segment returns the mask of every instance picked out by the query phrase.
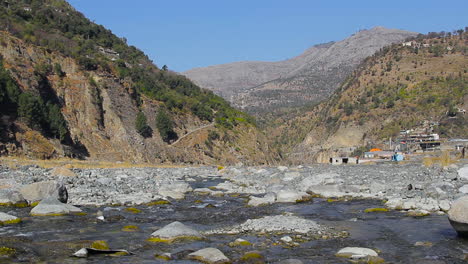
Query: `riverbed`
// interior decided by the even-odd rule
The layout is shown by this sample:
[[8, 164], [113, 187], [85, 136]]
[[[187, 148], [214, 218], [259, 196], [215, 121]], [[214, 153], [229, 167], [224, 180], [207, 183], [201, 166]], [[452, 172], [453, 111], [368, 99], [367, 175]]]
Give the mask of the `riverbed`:
[[[154, 256], [167, 252], [171, 253], [175, 259], [171, 263], [198, 263], [184, 259], [190, 252], [207, 247], [214, 247], [219, 249], [231, 260], [239, 259], [245, 252], [257, 250], [271, 263], [292, 258], [301, 260], [305, 263], [350, 263], [345, 259], [335, 257], [335, 252], [344, 247], [351, 246], [373, 248], [389, 263], [466, 263], [463, 259], [468, 249], [468, 241], [458, 237], [445, 216], [434, 215], [422, 217], [410, 217], [398, 211], [364, 213], [364, 209], [382, 207], [382, 200], [362, 200], [336, 201], [318, 198], [298, 204], [276, 204], [258, 207], [246, 207], [247, 196], [223, 197], [200, 196], [191, 194], [182, 200], [171, 200], [170, 204], [150, 206], [134, 206], [142, 212], [135, 213], [127, 210], [127, 206], [118, 206], [80, 207], [87, 215], [78, 215], [47, 217], [29, 217], [30, 208], [6, 209], [0, 210], [19, 216], [23, 220], [21, 224], [0, 227], [0, 238], [3, 246], [14, 248], [17, 252], [15, 258], [7, 260], [12, 263], [45, 261], [49, 263], [165, 263]], [[179, 221], [200, 231], [206, 231], [242, 223], [249, 219], [281, 214], [291, 214], [314, 221], [337, 230], [349, 232], [349, 236], [345, 238], [304, 240], [293, 233], [279, 234], [260, 234], [212, 235], [201, 241], [181, 241], [170, 244], [147, 242], [152, 232], [174, 221]], [[92, 256], [87, 259], [78, 259], [70, 256], [77, 250], [96, 240], [105, 240], [112, 249], [126, 249], [134, 254], [130, 256], [110, 257], [100, 255]], [[228, 244], [238, 238], [252, 242], [251, 246], [232, 247]], [[280, 239], [284, 236], [290, 236], [298, 245], [285, 244]], [[97, 211], [103, 212], [105, 220], [101, 221], [96, 218]], [[137, 226], [137, 231], [123, 231], [126, 226]], [[416, 246], [416, 242], [423, 242], [421, 246]]]

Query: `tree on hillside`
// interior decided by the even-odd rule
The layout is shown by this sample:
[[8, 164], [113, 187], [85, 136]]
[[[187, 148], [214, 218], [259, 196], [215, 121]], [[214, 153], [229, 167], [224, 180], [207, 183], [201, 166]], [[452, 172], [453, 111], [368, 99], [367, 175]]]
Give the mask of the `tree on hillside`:
[[176, 140], [178, 136], [177, 135], [173, 129], [173, 122], [170, 117], [164, 109], [160, 109], [156, 117], [156, 127], [157, 127], [162, 138], [164, 142], [169, 142], [173, 140]]
[[140, 111], [137, 115], [135, 122], [135, 127], [138, 133], [144, 137], [147, 138], [152, 136], [152, 130], [147, 123], [147, 119], [143, 112]]
[[32, 128], [37, 129], [41, 129], [41, 124], [44, 120], [43, 119], [44, 115], [43, 102], [39, 97], [35, 96], [28, 92], [19, 95], [18, 102], [18, 114], [21, 119], [23, 119], [26, 124]]
[[61, 110], [59, 106], [51, 103], [47, 103], [47, 121], [49, 125], [50, 133], [63, 142], [67, 138], [68, 130], [67, 124], [61, 112]]

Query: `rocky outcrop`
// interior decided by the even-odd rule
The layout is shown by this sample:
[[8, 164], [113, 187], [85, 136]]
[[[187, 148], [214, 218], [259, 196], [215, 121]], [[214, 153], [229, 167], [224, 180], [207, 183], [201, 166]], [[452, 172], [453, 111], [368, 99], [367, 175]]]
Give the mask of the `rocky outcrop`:
[[324, 99], [336, 89], [363, 59], [385, 46], [417, 34], [412, 32], [376, 27], [369, 30], [363, 30], [342, 41], [316, 45], [307, 50], [303, 54], [288, 60], [276, 62], [252, 62], [246, 61], [189, 70], [182, 73], [202, 87], [210, 89], [227, 99], [235, 105], [253, 112], [261, 110], [271, 110], [279, 106], [296, 106], [319, 101]]

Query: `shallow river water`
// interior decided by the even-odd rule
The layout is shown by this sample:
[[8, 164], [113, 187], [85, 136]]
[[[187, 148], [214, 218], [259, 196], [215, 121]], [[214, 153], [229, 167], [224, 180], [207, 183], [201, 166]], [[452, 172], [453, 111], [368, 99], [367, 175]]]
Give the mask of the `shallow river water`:
[[[256, 208], [246, 207], [246, 195], [215, 197], [190, 194], [184, 200], [174, 201], [170, 204], [151, 206], [135, 206], [142, 211], [136, 214], [126, 210], [125, 206], [80, 207], [87, 215], [78, 215], [47, 217], [29, 217], [30, 208], [0, 208], [0, 210], [21, 217], [23, 221], [19, 225], [0, 226], [0, 245], [16, 249], [16, 256], [10, 259], [0, 258], [1, 263], [166, 263], [154, 256], [169, 251], [177, 258], [170, 263], [198, 263], [183, 259], [192, 251], [208, 247], [216, 247], [232, 260], [239, 259], [246, 251], [259, 250], [265, 257], [268, 264], [290, 258], [300, 259], [305, 263], [349, 263], [348, 260], [335, 257], [335, 253], [340, 249], [347, 246], [366, 247], [378, 250], [380, 256], [388, 263], [466, 263], [463, 256], [468, 250], [468, 241], [458, 237], [445, 216], [433, 215], [419, 218], [409, 217], [399, 211], [364, 213], [365, 208], [382, 207], [382, 202], [374, 200], [357, 200], [330, 202], [324, 199], [316, 198], [312, 201], [295, 204], [276, 204]], [[154, 231], [174, 221], [179, 221], [200, 231], [229, 226], [242, 223], [248, 219], [269, 215], [288, 213], [316, 221], [321, 224], [348, 231], [350, 236], [346, 238], [305, 241], [294, 247], [278, 243], [283, 235], [295, 236], [295, 234], [267, 235], [244, 234], [232, 235], [209, 235], [206, 240], [196, 241], [183, 241], [171, 244], [154, 243], [146, 241]], [[88, 246], [93, 240], [106, 240], [112, 249], [125, 249], [135, 254], [130, 256], [116, 257], [109, 257], [98, 255], [85, 259], [70, 257], [73, 253], [82, 247]], [[231, 247], [228, 244], [238, 238], [242, 238], [252, 242], [253, 246]], [[138, 231], [130, 232], [122, 231], [123, 226], [134, 225], [138, 227]], [[216, 182], [194, 183], [194, 187], [204, 187], [217, 184], [217, 181]], [[99, 210], [103, 212], [106, 219], [103, 223], [95, 218]], [[415, 246], [415, 242], [431, 242], [425, 246]]]

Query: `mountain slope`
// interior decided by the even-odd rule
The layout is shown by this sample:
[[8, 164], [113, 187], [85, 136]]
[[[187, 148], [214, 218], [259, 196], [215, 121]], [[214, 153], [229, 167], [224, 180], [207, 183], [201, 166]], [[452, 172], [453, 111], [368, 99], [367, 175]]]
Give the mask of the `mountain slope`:
[[210, 89], [222, 96], [237, 106], [253, 113], [265, 111], [269, 112], [278, 108], [300, 106], [321, 101], [330, 95], [339, 85], [355, 68], [363, 59], [389, 44], [401, 41], [417, 34], [412, 32], [378, 27], [368, 30], [363, 30], [342, 41], [318, 45], [311, 48], [295, 58], [278, 62], [240, 62], [195, 69], [182, 73], [202, 87]]
[[263, 136], [257, 129], [251, 117], [230, 107], [226, 101], [209, 91], [199, 88], [183, 76], [157, 67], [140, 51], [134, 47], [126, 45], [125, 40], [117, 37], [108, 30], [91, 22], [63, 0], [22, 0], [13, 2], [0, 1], [0, 21], [4, 31], [0, 33], [0, 52], [1, 56], [0, 81], [0, 155], [24, 155], [42, 158], [67, 156], [116, 161], [151, 162], [222, 163], [269, 163], [274, 155], [266, 156], [269, 152]]
[[458, 109], [468, 109], [468, 66], [467, 62], [468, 48], [468, 34], [459, 31], [458, 35], [439, 33], [431, 33], [425, 36], [421, 35], [414, 39], [410, 46], [395, 44], [385, 48], [365, 60], [359, 67], [330, 98], [312, 109], [295, 118], [285, 117], [276, 121], [276, 126], [272, 126], [267, 134], [276, 139], [276, 144], [291, 161], [296, 162], [328, 161], [329, 157], [335, 155], [349, 155], [350, 153], [341, 153], [346, 149], [369, 146], [377, 146], [397, 136], [401, 130], [406, 130], [420, 128], [428, 123], [435, 123], [434, 131], [445, 138], [468, 138], [467, 122], [468, 117]]

